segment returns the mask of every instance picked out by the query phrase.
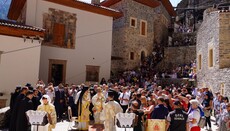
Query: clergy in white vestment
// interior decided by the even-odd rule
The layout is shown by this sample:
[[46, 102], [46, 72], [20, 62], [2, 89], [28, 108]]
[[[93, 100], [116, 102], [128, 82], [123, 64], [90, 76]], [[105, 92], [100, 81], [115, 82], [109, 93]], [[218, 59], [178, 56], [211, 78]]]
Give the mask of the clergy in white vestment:
[[[40, 101], [41, 103], [42, 104], [38, 106], [37, 110], [42, 111], [43, 111], [47, 112], [47, 116], [49, 124], [48, 126], [48, 130], [48, 131], [52, 131], [52, 129], [54, 129], [57, 122], [57, 118], [55, 108], [53, 104], [51, 104], [51, 100], [49, 96], [47, 95], [43, 95]], [[47, 129], [43, 128], [44, 129], [40, 128], [38, 129], [41, 131], [46, 131]]]
[[77, 107], [77, 111], [78, 125], [78, 130], [88, 130], [89, 124], [90, 119], [89, 116], [91, 112], [89, 110], [90, 103], [91, 101], [89, 91], [89, 87], [84, 86], [81, 91], [77, 93], [75, 101]]
[[100, 120], [100, 115], [102, 111], [104, 102], [105, 102], [105, 98], [100, 87], [98, 87], [97, 90], [97, 94], [93, 96], [92, 101], [93, 106], [94, 104], [93, 110], [94, 114], [94, 118], [95, 124], [103, 124], [103, 121]]
[[114, 92], [110, 91], [108, 93], [108, 102], [104, 104], [103, 109], [101, 114], [100, 119], [104, 121], [104, 125], [105, 129], [104, 131], [113, 131], [117, 130], [115, 128], [115, 122], [114, 124], [115, 117], [117, 113], [122, 113], [123, 111], [123, 110], [118, 102], [114, 101]]

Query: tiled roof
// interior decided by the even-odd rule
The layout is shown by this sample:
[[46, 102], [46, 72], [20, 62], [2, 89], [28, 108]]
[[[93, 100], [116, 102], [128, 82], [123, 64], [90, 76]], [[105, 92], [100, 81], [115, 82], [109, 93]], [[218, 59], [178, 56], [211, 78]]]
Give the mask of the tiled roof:
[[18, 37], [28, 36], [26, 37], [32, 36], [37, 38], [40, 37], [44, 37], [45, 33], [45, 30], [41, 28], [30, 26], [29, 26], [19, 23], [11, 21], [3, 20], [0, 19], [0, 35], [4, 35]]
[[219, 13], [230, 12], [230, 10], [220, 10]]
[[42, 32], [46, 30], [38, 27], [30, 26], [19, 23], [13, 21], [9, 21], [0, 19], [0, 25], [5, 26], [16, 28], [18, 28], [28, 30], [37, 31]]
[[99, 5], [97, 5], [89, 3], [83, 1], [75, 0], [76, 2], [80, 2], [86, 4], [97, 7], [111, 11], [117, 12], [121, 12], [120, 11], [107, 7]]
[[[115, 18], [119, 18], [123, 15], [120, 11], [103, 6], [99, 5], [92, 4], [77, 0], [43, 0], [45, 1], [54, 3], [74, 8], [91, 12], [103, 15], [108, 16]], [[9, 10], [8, 17], [9, 19], [13, 20], [17, 20], [19, 17], [24, 6], [26, 2], [26, 0], [12, 0], [12, 2]]]

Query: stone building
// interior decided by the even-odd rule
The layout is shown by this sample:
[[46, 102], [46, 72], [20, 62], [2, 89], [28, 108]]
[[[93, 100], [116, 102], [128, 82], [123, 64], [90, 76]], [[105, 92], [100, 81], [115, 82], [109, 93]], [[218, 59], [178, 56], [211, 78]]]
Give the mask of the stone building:
[[113, 72], [121, 71], [123, 70], [132, 69], [140, 65], [141, 60], [142, 60], [147, 56], [151, 54], [156, 43], [160, 44], [163, 42], [167, 42], [168, 34], [168, 27], [171, 21], [171, 16], [175, 16], [174, 10], [169, 0], [163, 0], [159, 1], [153, 0], [106, 0], [100, 4], [120, 11], [123, 13], [123, 17], [116, 19], [113, 23], [113, 29], [112, 52], [112, 61], [111, 68]]
[[196, 49], [197, 53], [197, 73], [198, 87], [208, 87], [214, 92], [219, 91], [224, 95], [230, 96], [230, 38], [230, 11], [228, 10], [225, 11], [221, 10], [222, 11], [215, 9], [216, 10], [211, 9], [207, 9], [204, 13], [204, 19], [199, 30], [198, 29], [197, 38], [197, 45]]

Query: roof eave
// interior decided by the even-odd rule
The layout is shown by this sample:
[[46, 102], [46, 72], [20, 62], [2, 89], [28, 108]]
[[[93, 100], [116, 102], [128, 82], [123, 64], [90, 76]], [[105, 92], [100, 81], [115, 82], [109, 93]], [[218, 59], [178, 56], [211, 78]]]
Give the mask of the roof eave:
[[32, 30], [24, 29], [19, 28], [11, 27], [0, 25], [0, 35], [4, 35], [18, 37], [22, 37], [23, 35], [28, 36], [38, 36], [44, 38], [45, 34], [45, 31], [36, 31]]
[[161, 0], [161, 1], [163, 5], [166, 9], [170, 16], [176, 16], [176, 13], [170, 1], [168, 0]]
[[118, 11], [115, 11], [103, 8], [99, 6], [93, 5], [88, 4], [83, 2], [71, 0], [45, 0], [45, 1], [54, 3], [59, 4], [61, 5], [70, 7], [75, 8], [82, 10], [88, 11], [90, 12], [99, 14], [107, 16], [114, 17], [116, 19], [121, 17], [122, 15], [122, 13]]
[[104, 0], [103, 3], [102, 1], [100, 5], [104, 6], [109, 7], [121, 1], [122, 0]]
[[19, 17], [24, 6], [26, 2], [26, 0], [12, 0], [11, 3], [7, 17], [9, 18], [7, 19], [16, 20], [19, 18]]

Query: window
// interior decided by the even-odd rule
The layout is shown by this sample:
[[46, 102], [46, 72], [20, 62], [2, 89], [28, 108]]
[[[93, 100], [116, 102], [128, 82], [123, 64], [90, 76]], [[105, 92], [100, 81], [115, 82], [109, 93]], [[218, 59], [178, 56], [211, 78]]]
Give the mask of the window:
[[143, 20], [141, 20], [140, 25], [140, 32], [141, 36], [147, 36], [147, 22]]
[[58, 23], [54, 23], [53, 32], [55, 33], [53, 37], [54, 37], [53, 40], [53, 44], [61, 47], [64, 46], [64, 42], [65, 32], [65, 25], [63, 24]]
[[213, 67], [213, 49], [209, 49], [208, 56], [208, 63], [209, 67]]
[[65, 60], [58, 60], [50, 59], [49, 62], [49, 69], [48, 82], [52, 82], [54, 85], [55, 86], [56, 86], [61, 83], [65, 83], [66, 75], [66, 67], [67, 61]]
[[134, 52], [130, 52], [130, 60], [134, 60]]
[[130, 27], [132, 27], [136, 28], [137, 26], [137, 19], [132, 17], [130, 19]]
[[95, 66], [87, 65], [86, 68], [86, 81], [89, 82], [99, 82], [99, 72], [100, 66]]
[[202, 64], [201, 65], [202, 60], [201, 53], [200, 55], [199, 53], [198, 58], [198, 68], [200, 71]]

